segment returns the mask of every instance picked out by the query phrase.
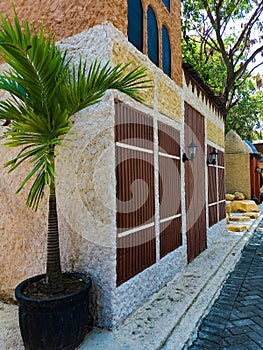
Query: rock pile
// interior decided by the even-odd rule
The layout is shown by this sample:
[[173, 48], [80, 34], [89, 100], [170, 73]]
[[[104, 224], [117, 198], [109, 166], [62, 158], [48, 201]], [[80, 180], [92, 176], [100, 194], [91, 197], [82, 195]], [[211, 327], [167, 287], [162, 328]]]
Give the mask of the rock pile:
[[227, 231], [233, 231], [238, 232], [246, 230], [251, 226], [251, 220], [256, 219], [259, 215], [259, 209], [256, 203], [252, 200], [247, 200], [244, 194], [240, 192], [236, 192], [232, 194], [226, 194], [226, 205]]

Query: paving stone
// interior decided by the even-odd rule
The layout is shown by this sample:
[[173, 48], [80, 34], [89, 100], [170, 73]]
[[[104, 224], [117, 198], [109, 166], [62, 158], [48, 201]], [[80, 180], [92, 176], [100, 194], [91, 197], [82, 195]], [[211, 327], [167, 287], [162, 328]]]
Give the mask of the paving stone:
[[[207, 316], [203, 320], [197, 332], [197, 337], [188, 349], [195, 350], [203, 349], [212, 350], [263, 350], [263, 249], [263, 230], [256, 230], [248, 243], [243, 250], [241, 257], [234, 270], [229, 276], [218, 297]], [[259, 225], [263, 229], [263, 220]]]
[[229, 336], [224, 338], [225, 342], [232, 346], [233, 345], [238, 344], [242, 344], [249, 341], [248, 335], [244, 334], [240, 334], [233, 336]]
[[211, 324], [209, 325], [202, 324], [201, 328], [200, 326], [200, 331], [204, 333], [208, 333], [217, 335], [218, 336], [222, 336], [222, 335], [224, 331], [224, 327], [220, 328], [221, 327], [212, 326]]
[[217, 316], [213, 316], [212, 314], [207, 317], [207, 321], [210, 322], [223, 325], [225, 326], [226, 322], [226, 320], [218, 317]]
[[257, 325], [262, 327], [262, 332], [263, 330], [263, 319], [261, 317], [258, 316], [254, 317], [253, 318], [254, 323], [258, 324]]
[[226, 347], [220, 348], [220, 350], [261, 350], [263, 349], [257, 346], [257, 345], [250, 342], [247, 342], [243, 344], [238, 344]]
[[205, 340], [197, 339], [195, 343], [189, 347], [188, 348], [189, 350], [193, 350], [195, 346], [199, 347], [203, 350], [219, 350], [220, 348], [220, 346], [219, 345], [207, 340]]
[[203, 340], [207, 340], [213, 342], [215, 344], [216, 344], [220, 345], [222, 337], [221, 337], [218, 335], [208, 332], [206, 332], [200, 331], [198, 334], [199, 339]]
[[251, 331], [247, 333], [249, 338], [262, 348], [263, 348], [263, 342], [262, 333], [261, 335], [257, 333], [252, 331], [251, 333]]
[[238, 326], [240, 327], [230, 327], [229, 326], [228, 331], [234, 335], [246, 334], [249, 330], [250, 331], [252, 330], [248, 327]]
[[251, 327], [250, 326], [246, 328], [248, 332], [250, 330], [252, 332], [256, 332], [262, 336], [262, 327], [256, 324]]
[[207, 327], [205, 326], [209, 327], [213, 327], [212, 328], [220, 330], [220, 332], [224, 330], [225, 328], [225, 323], [216, 323], [209, 320], [205, 319], [202, 323], [200, 327], [201, 328], [202, 326]]

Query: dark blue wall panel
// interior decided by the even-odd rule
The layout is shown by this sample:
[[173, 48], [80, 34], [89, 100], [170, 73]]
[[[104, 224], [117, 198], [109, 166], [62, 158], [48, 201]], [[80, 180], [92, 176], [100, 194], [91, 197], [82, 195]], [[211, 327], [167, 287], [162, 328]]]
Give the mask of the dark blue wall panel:
[[165, 26], [163, 26], [162, 29], [162, 48], [163, 70], [166, 75], [171, 76], [171, 51], [170, 46], [169, 35]]
[[142, 7], [141, 0], [128, 0], [128, 39], [136, 48], [142, 52], [143, 52], [143, 11]]
[[153, 9], [149, 6], [147, 13], [147, 17], [148, 21], [147, 25], [148, 31], [148, 56], [154, 64], [155, 63], [158, 67], [159, 65], [159, 57], [158, 38], [158, 30], [156, 18]]

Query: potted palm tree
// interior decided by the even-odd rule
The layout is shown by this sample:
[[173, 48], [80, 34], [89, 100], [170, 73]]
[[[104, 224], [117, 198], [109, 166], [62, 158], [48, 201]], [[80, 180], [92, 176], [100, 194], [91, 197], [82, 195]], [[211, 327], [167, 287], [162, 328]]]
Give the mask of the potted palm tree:
[[12, 171], [25, 164], [30, 164], [30, 171], [16, 192], [20, 192], [28, 182], [30, 186], [26, 205], [36, 211], [45, 190], [49, 190], [48, 228], [46, 273], [26, 280], [18, 285], [15, 292], [19, 307], [19, 318], [22, 337], [26, 349], [35, 350], [75, 349], [83, 339], [88, 324], [88, 296], [91, 283], [89, 276], [79, 273], [62, 273], [60, 259], [59, 237], [56, 201], [55, 150], [57, 146], [63, 145], [63, 140], [72, 128], [70, 117], [81, 110], [99, 102], [108, 89], [117, 89], [139, 100], [138, 89], [147, 87], [147, 83], [145, 69], [140, 67], [126, 71], [128, 65], [119, 65], [111, 67], [109, 63], [102, 65], [98, 60], [90, 65], [82, 60], [76, 65], [70, 62], [66, 53], [61, 51], [52, 39], [51, 32], [46, 38], [43, 26], [39, 33], [26, 21], [22, 27], [14, 9], [14, 20], [0, 16], [0, 47], [2, 59], [8, 64], [8, 68], [0, 77], [0, 88], [9, 93], [11, 98], [0, 101], [0, 118], [8, 126], [5, 145], [9, 147], [19, 147], [19, 154], [5, 164]]

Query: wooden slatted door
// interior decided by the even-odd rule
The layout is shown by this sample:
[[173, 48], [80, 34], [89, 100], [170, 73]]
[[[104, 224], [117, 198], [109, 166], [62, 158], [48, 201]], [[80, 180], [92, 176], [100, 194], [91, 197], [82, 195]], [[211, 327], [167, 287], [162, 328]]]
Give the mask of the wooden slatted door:
[[204, 117], [187, 103], [185, 103], [185, 148], [187, 154], [187, 147], [192, 141], [197, 144], [197, 155], [194, 160], [185, 162], [185, 194], [186, 216], [187, 244], [187, 248], [188, 262], [192, 261], [197, 256], [205, 249], [207, 248], [206, 231], [206, 216], [205, 193], [205, 132]]
[[208, 197], [209, 219], [209, 228], [215, 224], [226, 217], [225, 198], [225, 187], [224, 156], [224, 152], [215, 148], [209, 144], [207, 147], [207, 152], [208, 156], [215, 150], [218, 155], [216, 164], [212, 165], [208, 165]]
[[254, 155], [251, 155], [250, 158], [250, 176], [251, 194], [251, 198], [254, 197], [256, 197], [258, 201], [259, 204], [260, 202], [260, 172], [255, 170], [260, 169], [260, 165], [258, 160], [256, 159]]
[[128, 106], [120, 102], [116, 102], [115, 107], [115, 128], [116, 170], [117, 226], [117, 285], [119, 285], [137, 274], [156, 262], [155, 214], [154, 176], [153, 133], [153, 121], [151, 117]]
[[181, 180], [180, 157], [180, 132], [172, 127], [160, 122], [158, 124], [158, 132], [159, 148], [158, 152], [159, 166], [159, 197], [160, 229], [160, 256], [161, 258], [170, 252], [182, 245], [182, 228], [181, 205]]
[[220, 150], [218, 150], [218, 198], [219, 202], [218, 207], [219, 214], [218, 217], [219, 221], [220, 221], [226, 218], [226, 209], [225, 190], [225, 171], [224, 152]]

